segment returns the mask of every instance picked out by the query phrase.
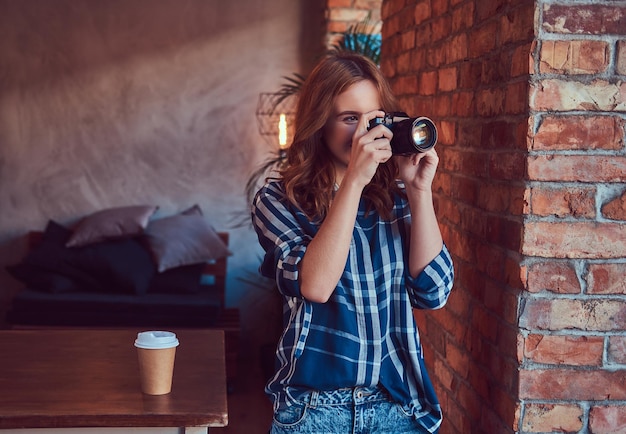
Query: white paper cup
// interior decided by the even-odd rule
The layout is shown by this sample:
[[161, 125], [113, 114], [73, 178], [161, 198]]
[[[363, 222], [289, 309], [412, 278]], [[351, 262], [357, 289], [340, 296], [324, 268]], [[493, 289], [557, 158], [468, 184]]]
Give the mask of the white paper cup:
[[171, 393], [176, 347], [180, 344], [175, 333], [166, 331], [146, 331], [138, 333], [134, 344], [137, 349], [138, 360], [142, 392], [151, 395], [161, 395]]

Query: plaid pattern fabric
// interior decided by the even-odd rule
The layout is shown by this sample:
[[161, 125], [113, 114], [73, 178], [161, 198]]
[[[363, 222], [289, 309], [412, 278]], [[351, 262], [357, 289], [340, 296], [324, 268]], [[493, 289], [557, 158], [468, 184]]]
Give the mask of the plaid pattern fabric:
[[266, 387], [276, 409], [293, 404], [306, 392], [312, 390], [329, 390], [358, 386], [371, 387], [382, 385], [395, 400], [407, 408], [429, 431], [434, 432], [441, 423], [441, 409], [425, 367], [420, 340], [412, 309], [438, 309], [446, 303], [453, 283], [453, 265], [446, 246], [416, 279], [410, 276], [406, 267], [411, 216], [407, 200], [397, 196], [391, 221], [383, 220], [374, 212], [366, 216], [363, 200], [360, 205], [346, 266], [338, 285], [327, 303], [313, 303], [301, 297], [298, 281], [298, 265], [318, 227], [286, 199], [281, 181], [270, 181], [258, 192], [252, 208], [252, 221], [265, 254], [260, 270], [263, 275], [274, 279], [284, 299], [284, 331], [277, 349], [277, 371]]

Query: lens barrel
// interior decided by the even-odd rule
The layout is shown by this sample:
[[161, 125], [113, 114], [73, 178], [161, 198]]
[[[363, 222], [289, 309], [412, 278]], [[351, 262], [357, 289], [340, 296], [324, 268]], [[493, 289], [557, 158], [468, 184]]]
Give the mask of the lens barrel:
[[426, 117], [420, 117], [412, 118], [402, 112], [396, 112], [394, 113], [388, 113], [383, 117], [372, 119], [369, 123], [369, 130], [381, 124], [393, 131], [393, 137], [391, 141], [392, 154], [404, 154], [423, 153], [434, 147], [437, 141], [438, 135], [436, 127], [432, 120]]

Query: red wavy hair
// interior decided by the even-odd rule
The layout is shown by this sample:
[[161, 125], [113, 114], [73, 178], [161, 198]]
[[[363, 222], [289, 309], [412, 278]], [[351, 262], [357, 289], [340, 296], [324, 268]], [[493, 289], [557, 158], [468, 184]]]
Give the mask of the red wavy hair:
[[[397, 103], [389, 85], [377, 66], [366, 57], [350, 52], [338, 52], [326, 56], [317, 65], [308, 77], [300, 91], [296, 113], [294, 139], [287, 151], [286, 165], [280, 170], [288, 199], [302, 210], [309, 218], [321, 221], [327, 214], [332, 200], [335, 182], [334, 168], [330, 153], [322, 138], [322, 130], [331, 115], [335, 99], [352, 85], [363, 80], [370, 80], [378, 90], [382, 110], [388, 112], [397, 111]], [[364, 190], [363, 196], [367, 201], [369, 210], [375, 209], [383, 218], [390, 218], [393, 205], [393, 195], [401, 193], [396, 183], [397, 167], [391, 159], [379, 166], [374, 177]]]

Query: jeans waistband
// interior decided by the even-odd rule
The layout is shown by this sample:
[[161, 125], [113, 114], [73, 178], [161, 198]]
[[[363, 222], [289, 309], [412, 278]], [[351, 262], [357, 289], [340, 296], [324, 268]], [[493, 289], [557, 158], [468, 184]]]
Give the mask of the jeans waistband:
[[359, 387], [345, 388], [327, 391], [319, 391], [315, 390], [307, 393], [301, 399], [313, 407], [318, 406], [336, 405], [351, 404], [349, 403], [360, 404], [370, 402], [390, 400], [390, 396], [386, 390], [379, 386], [373, 387]]

